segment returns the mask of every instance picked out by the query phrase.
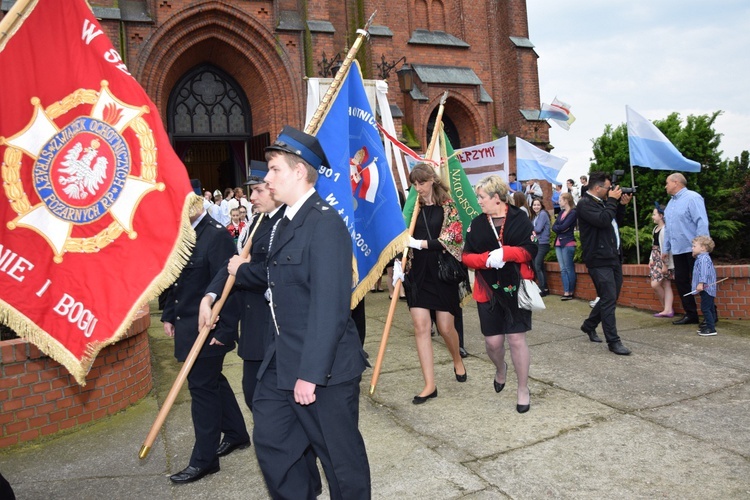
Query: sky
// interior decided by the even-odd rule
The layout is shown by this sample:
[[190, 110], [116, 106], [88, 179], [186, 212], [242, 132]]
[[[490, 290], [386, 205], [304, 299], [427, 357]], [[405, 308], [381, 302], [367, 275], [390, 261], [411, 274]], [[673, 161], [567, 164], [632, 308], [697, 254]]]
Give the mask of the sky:
[[626, 104], [649, 120], [664, 120], [671, 112], [677, 112], [683, 120], [689, 115], [709, 114], [719, 110], [724, 111], [715, 123], [714, 129], [723, 135], [721, 142], [722, 158], [733, 158], [745, 150], [750, 150], [750, 0], [526, 0], [530, 38], [538, 57], [541, 102], [551, 103], [555, 97], [569, 104], [576, 119], [568, 132], [550, 121], [550, 139], [554, 155], [569, 158], [563, 170], [565, 177], [576, 179], [588, 171], [592, 154], [592, 140], [602, 135], [606, 124], [617, 126], [626, 122], [625, 109]]

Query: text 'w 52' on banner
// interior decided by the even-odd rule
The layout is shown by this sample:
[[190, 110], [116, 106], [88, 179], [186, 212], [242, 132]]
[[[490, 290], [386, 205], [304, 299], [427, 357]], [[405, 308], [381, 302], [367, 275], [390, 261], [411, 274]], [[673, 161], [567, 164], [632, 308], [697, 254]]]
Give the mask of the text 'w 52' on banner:
[[67, 368], [79, 384], [83, 384], [98, 351], [124, 336], [138, 309], [172, 282], [186, 262], [195, 237], [188, 218], [192, 191], [186, 170], [172, 149], [154, 104], [130, 73], [84, 0], [20, 0], [0, 23], [0, 71], [4, 74], [0, 94], [0, 156], [3, 185], [0, 202], [0, 320]]

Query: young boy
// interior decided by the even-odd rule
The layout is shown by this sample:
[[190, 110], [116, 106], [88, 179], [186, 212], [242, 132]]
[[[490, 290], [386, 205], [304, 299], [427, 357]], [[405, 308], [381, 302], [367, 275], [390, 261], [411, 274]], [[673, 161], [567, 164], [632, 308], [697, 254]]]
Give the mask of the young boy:
[[708, 236], [697, 236], [692, 241], [692, 254], [695, 259], [692, 281], [692, 289], [700, 294], [701, 302], [701, 309], [704, 316], [705, 326], [697, 331], [700, 336], [712, 336], [717, 335], [715, 327], [716, 319], [714, 309], [714, 301], [716, 294], [716, 272], [709, 254], [715, 247], [714, 241]]

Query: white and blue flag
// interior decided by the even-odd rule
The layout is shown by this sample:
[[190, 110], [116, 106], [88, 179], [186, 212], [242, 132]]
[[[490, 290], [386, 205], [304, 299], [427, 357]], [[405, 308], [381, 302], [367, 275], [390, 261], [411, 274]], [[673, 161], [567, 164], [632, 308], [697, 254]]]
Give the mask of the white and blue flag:
[[325, 152], [331, 169], [321, 168], [315, 188], [318, 192], [340, 215], [346, 224], [352, 239], [355, 276], [353, 286], [352, 307], [358, 302], [381, 276], [385, 265], [404, 249], [408, 236], [392, 174], [376, 124], [376, 119], [367, 98], [359, 66], [354, 61], [315, 134]]
[[702, 166], [698, 162], [685, 158], [658, 128], [645, 118], [626, 105], [628, 141], [631, 166], [639, 166], [657, 170], [667, 170], [687, 172], [700, 172]]
[[532, 179], [545, 180], [553, 184], [558, 184], [557, 176], [568, 159], [555, 156], [539, 148], [520, 138], [516, 138], [516, 152], [517, 174], [518, 180], [527, 180]]

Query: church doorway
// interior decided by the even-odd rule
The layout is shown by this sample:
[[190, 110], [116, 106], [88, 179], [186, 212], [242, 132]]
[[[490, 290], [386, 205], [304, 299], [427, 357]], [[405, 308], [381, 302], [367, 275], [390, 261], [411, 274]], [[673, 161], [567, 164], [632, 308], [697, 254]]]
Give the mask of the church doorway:
[[252, 114], [247, 97], [233, 77], [215, 65], [203, 63], [189, 70], [180, 78], [170, 94], [167, 107], [168, 129], [174, 149], [184, 164], [191, 179], [199, 179], [204, 190], [221, 190], [242, 186], [246, 179], [249, 159], [263, 159], [263, 150], [270, 142], [269, 133], [253, 136]]

